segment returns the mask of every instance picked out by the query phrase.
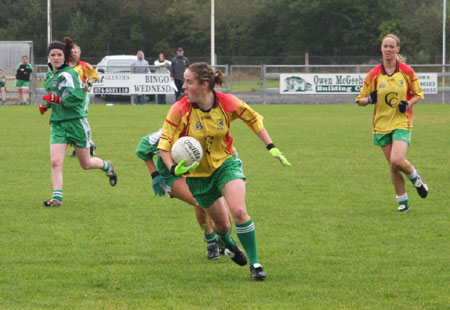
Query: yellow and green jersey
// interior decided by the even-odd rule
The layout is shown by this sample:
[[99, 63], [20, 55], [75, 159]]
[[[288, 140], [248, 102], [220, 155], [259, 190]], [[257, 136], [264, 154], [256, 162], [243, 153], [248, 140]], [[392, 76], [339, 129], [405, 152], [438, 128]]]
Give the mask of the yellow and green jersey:
[[263, 117], [253, 110], [249, 105], [232, 95], [214, 91], [215, 97], [215, 101], [213, 106], [210, 110], [206, 111], [201, 110], [196, 104], [190, 104], [185, 97], [174, 104], [169, 111], [166, 118], [158, 146], [158, 148], [166, 151], [170, 151], [173, 144], [179, 137], [186, 136], [191, 136], [198, 140], [202, 146], [204, 153], [199, 167], [192, 172], [188, 177], [208, 177], [217, 169], [222, 165], [225, 160], [233, 156], [235, 149], [232, 144], [233, 140], [229, 132], [230, 126], [232, 121], [239, 118], [250, 127], [253, 132], [257, 133], [263, 129]]
[[395, 72], [391, 75], [387, 75], [382, 64], [378, 65], [369, 72], [366, 77], [362, 88], [355, 101], [358, 102], [360, 98], [369, 96], [371, 92], [377, 90], [377, 101], [375, 105], [373, 119], [373, 134], [382, 134], [389, 133], [396, 129], [404, 129], [411, 130], [413, 121], [413, 110], [411, 107], [405, 114], [399, 111], [398, 106], [402, 100], [408, 101], [412, 96], [417, 96], [423, 99], [424, 97], [420, 83], [413, 69], [409, 66], [401, 62], [397, 62]]
[[73, 68], [78, 74], [79, 75], [81, 80], [85, 85], [86, 90], [88, 90], [87, 81], [91, 79], [99, 80], [99, 76], [95, 69], [88, 63], [83, 61], [79, 61], [79, 63], [74, 67]]

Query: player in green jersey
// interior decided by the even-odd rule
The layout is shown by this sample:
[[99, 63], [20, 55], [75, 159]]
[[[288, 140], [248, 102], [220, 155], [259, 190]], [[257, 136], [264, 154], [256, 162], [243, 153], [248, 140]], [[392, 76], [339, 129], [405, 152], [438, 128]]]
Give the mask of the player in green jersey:
[[43, 201], [45, 206], [62, 206], [63, 193], [62, 189], [63, 183], [63, 165], [67, 148], [70, 143], [75, 147], [77, 156], [81, 167], [86, 170], [91, 169], [101, 169], [106, 172], [111, 186], [117, 185], [117, 176], [114, 167], [110, 161], [105, 161], [96, 157], [90, 157], [91, 131], [84, 108], [86, 95], [84, 85], [81, 81], [78, 74], [67, 64], [69, 60], [74, 43], [70, 38], [66, 37], [64, 42], [54, 41], [49, 44], [48, 49], [48, 54], [50, 71], [46, 74], [45, 89], [47, 93], [43, 98], [47, 103], [39, 107], [41, 114], [44, 114], [47, 109], [51, 108], [52, 113], [50, 119], [51, 130], [50, 143], [51, 171], [53, 187], [53, 192], [52, 199]]
[[0, 89], [2, 100], [2, 104], [5, 104], [6, 102], [6, 77], [3, 73], [3, 71], [4, 70], [0, 69]]

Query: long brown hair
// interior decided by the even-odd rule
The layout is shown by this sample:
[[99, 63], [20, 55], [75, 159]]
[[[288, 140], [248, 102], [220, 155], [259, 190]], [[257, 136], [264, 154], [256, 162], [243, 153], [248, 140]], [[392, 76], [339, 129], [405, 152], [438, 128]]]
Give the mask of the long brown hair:
[[218, 70], [214, 72], [213, 68], [208, 64], [205, 62], [198, 62], [200, 63], [195, 63], [189, 66], [188, 69], [189, 70], [197, 74], [197, 80], [198, 80], [202, 83], [207, 81], [211, 90], [214, 89], [215, 85], [223, 86], [224, 84], [224, 78], [221, 70]]

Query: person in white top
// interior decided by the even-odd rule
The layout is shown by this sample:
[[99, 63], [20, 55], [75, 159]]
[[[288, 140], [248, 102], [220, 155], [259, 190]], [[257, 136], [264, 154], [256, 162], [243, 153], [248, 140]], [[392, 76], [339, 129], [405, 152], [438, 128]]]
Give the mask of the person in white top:
[[[154, 65], [157, 67], [155, 73], [158, 74], [168, 74], [170, 75], [169, 67], [171, 66], [171, 61], [166, 60], [164, 54], [163, 52], [159, 53], [158, 59], [154, 61]], [[157, 100], [158, 104], [166, 104], [166, 94], [158, 94], [157, 96]]]

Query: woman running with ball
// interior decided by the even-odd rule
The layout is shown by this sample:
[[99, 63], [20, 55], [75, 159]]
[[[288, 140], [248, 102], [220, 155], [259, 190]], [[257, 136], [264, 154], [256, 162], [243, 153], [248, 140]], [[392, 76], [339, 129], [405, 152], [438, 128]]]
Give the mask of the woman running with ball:
[[[243, 266], [247, 264], [247, 258], [230, 235], [232, 225], [228, 217], [225, 205], [220, 203], [220, 197], [224, 197], [236, 226], [236, 233], [246, 252], [250, 261], [250, 273], [252, 278], [256, 280], [262, 280], [266, 279], [266, 273], [258, 258], [255, 229], [255, 225], [247, 212], [245, 202], [245, 176], [242, 169], [242, 162], [237, 156], [236, 151], [232, 144], [233, 139], [229, 131], [231, 121], [239, 118], [246, 123], [261, 140], [273, 156], [279, 159], [283, 165], [291, 166], [279, 149], [275, 147], [268, 133], [263, 125], [263, 118], [248, 105], [234, 96], [222, 93], [214, 90], [216, 84], [223, 85], [224, 79], [220, 70], [215, 72], [207, 63], [195, 63], [188, 67], [184, 74], [183, 89], [186, 95], [174, 104], [168, 112], [158, 146], [160, 150], [160, 156], [173, 175], [179, 176], [188, 173], [186, 181], [190, 191], [199, 205], [204, 208], [214, 223], [214, 228], [219, 238], [219, 242], [225, 247], [225, 253], [237, 264]], [[191, 136], [198, 140], [202, 146], [204, 154], [200, 162], [185, 167], [183, 161], [175, 165], [170, 151], [173, 144], [181, 136]]]
[[382, 63], [371, 70], [366, 77], [364, 84], [355, 101], [361, 106], [374, 104], [373, 129], [373, 136], [374, 144], [381, 147], [388, 162], [392, 181], [395, 189], [398, 206], [398, 211], [403, 212], [410, 210], [403, 174], [412, 182], [420, 197], [425, 198], [428, 193], [428, 188], [417, 171], [406, 158], [406, 152], [411, 140], [413, 106], [424, 97], [419, 81], [413, 69], [404, 63], [399, 53], [400, 49], [400, 40], [393, 34], [389, 34], [383, 37], [381, 45]]

